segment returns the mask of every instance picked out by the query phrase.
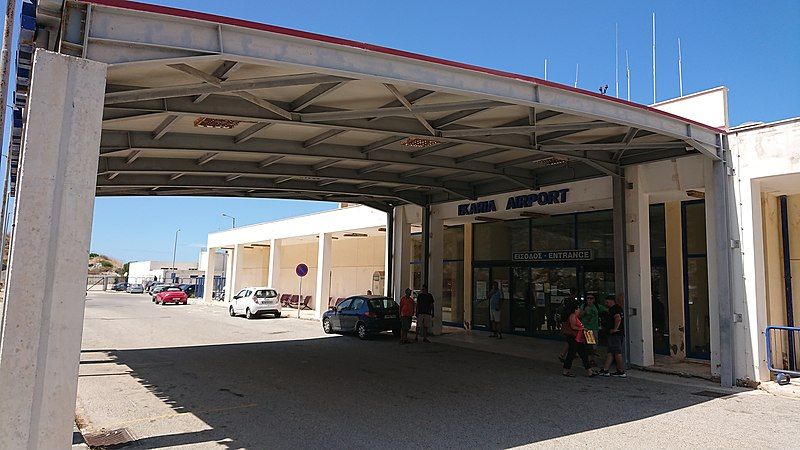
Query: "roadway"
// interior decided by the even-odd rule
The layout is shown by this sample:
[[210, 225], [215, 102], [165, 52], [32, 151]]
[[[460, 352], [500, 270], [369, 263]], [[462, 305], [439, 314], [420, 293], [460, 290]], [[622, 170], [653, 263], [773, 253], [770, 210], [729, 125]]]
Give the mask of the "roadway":
[[719, 399], [697, 394], [703, 391], [725, 392], [709, 383], [673, 377], [585, 378], [564, 379], [555, 360], [545, 362], [437, 343], [401, 346], [389, 335], [363, 342], [352, 336], [324, 335], [318, 322], [284, 317], [250, 320], [229, 317], [222, 307], [201, 305], [155, 306], [146, 295], [92, 292], [87, 300], [76, 414], [84, 433], [125, 428], [137, 439], [137, 448], [503, 448], [534, 445], [553, 447], [650, 447], [655, 448], [794, 447], [800, 423], [800, 400], [755, 391], [737, 392]]

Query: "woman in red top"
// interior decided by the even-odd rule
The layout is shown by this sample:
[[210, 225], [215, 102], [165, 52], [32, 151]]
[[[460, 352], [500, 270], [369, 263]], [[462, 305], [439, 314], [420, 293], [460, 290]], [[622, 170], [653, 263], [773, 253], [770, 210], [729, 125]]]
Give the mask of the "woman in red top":
[[407, 288], [403, 297], [401, 297], [399, 305], [401, 325], [400, 340], [400, 344], [404, 344], [409, 342], [407, 337], [411, 326], [412, 318], [415, 312], [415, 302], [411, 296], [412, 290]]
[[568, 340], [568, 350], [563, 365], [563, 375], [569, 377], [575, 377], [571, 370], [573, 360], [577, 352], [580, 357], [586, 370], [587, 376], [592, 377], [597, 374], [592, 371], [588, 353], [588, 348], [583, 331], [584, 327], [579, 318], [580, 314], [580, 306], [577, 301], [571, 309], [572, 311], [567, 321], [564, 325], [570, 327], [575, 333], [574, 338]]

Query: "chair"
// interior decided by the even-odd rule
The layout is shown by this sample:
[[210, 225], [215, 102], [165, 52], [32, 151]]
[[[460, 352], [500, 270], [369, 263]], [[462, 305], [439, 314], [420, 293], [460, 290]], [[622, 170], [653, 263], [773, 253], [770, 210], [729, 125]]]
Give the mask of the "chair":
[[282, 306], [288, 306], [289, 300], [291, 296], [291, 294], [289, 294], [283, 293], [280, 298], [280, 302]]
[[303, 299], [302, 305], [299, 305], [301, 309], [306, 309], [311, 310], [309, 303], [311, 299], [311, 298], [310, 294]]
[[298, 306], [299, 302], [299, 295], [291, 295], [289, 300], [288, 301], [287, 306], [294, 308]]

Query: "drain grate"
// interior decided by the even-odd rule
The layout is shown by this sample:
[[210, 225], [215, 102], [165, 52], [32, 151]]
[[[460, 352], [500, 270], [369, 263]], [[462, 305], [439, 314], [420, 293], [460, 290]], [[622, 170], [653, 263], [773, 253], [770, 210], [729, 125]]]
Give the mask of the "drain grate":
[[704, 391], [700, 391], [692, 393], [692, 395], [694, 395], [713, 398], [721, 398], [730, 395], [729, 393], [713, 391], [709, 390], [702, 390]]
[[135, 439], [127, 428], [118, 429], [94, 433], [84, 435], [84, 439], [87, 445], [93, 448], [96, 447], [109, 447], [120, 446], [134, 441]]

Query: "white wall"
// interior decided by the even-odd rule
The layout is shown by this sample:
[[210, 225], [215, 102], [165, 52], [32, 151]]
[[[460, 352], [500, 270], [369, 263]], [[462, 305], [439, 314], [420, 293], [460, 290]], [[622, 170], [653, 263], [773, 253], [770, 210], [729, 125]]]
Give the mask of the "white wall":
[[686, 95], [678, 98], [664, 101], [652, 105], [653, 108], [711, 126], [719, 128], [727, 129], [729, 125], [728, 114], [728, 104], [727, 100], [728, 90], [725, 86], [714, 88], [704, 91]]

